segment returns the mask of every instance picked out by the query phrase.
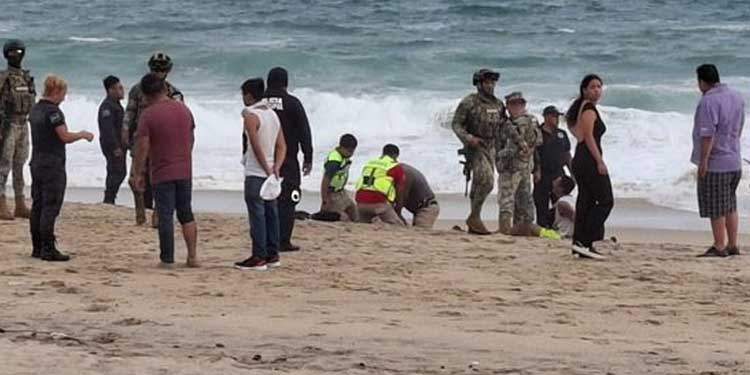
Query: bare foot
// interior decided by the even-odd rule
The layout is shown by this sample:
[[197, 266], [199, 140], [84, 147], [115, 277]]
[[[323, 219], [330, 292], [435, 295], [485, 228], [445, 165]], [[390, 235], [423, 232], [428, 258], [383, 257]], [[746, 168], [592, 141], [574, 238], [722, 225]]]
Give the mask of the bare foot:
[[190, 268], [198, 268], [200, 267], [200, 263], [198, 262], [197, 258], [188, 258], [186, 264], [187, 267]]
[[159, 268], [164, 269], [171, 270], [175, 269], [175, 264], [173, 263], [168, 263], [160, 262], [158, 265]]

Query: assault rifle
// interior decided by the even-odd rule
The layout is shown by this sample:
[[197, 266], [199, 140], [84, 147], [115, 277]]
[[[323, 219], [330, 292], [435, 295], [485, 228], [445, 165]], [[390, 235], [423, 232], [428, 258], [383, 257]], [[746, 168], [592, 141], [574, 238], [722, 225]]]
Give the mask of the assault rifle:
[[472, 161], [472, 153], [471, 149], [467, 146], [457, 150], [458, 155], [464, 157], [464, 160], [459, 160], [459, 163], [463, 165], [463, 174], [465, 177], [465, 197], [468, 196], [469, 190], [469, 182], [471, 181]]

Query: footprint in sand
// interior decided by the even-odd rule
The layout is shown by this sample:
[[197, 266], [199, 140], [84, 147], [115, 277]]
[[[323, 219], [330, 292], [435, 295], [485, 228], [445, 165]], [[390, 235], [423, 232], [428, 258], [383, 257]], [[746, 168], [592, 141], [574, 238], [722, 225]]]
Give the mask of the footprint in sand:
[[41, 286], [48, 286], [54, 288], [63, 288], [66, 286], [65, 282], [64, 282], [60, 280], [46, 280], [48, 281], [44, 281], [39, 284]]
[[464, 314], [458, 311], [451, 311], [443, 310], [445, 311], [440, 311], [435, 314], [435, 316], [442, 317], [460, 317], [464, 315]]
[[105, 312], [110, 310], [110, 306], [102, 304], [92, 304], [90, 305], [84, 309], [84, 311], [97, 313], [98, 312]]
[[120, 320], [112, 323], [113, 325], [122, 326], [136, 326], [141, 325], [145, 323], [143, 320], [135, 318], [125, 318], [127, 319]]
[[79, 288], [75, 287], [65, 287], [57, 290], [58, 293], [65, 294], [81, 294], [82, 292], [83, 291]]

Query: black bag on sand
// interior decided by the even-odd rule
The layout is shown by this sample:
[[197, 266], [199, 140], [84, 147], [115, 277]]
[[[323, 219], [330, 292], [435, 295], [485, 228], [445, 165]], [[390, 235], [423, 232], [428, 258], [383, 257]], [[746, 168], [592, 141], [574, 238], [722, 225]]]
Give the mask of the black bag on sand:
[[313, 220], [321, 221], [332, 222], [340, 221], [340, 214], [336, 212], [322, 211], [310, 215]]

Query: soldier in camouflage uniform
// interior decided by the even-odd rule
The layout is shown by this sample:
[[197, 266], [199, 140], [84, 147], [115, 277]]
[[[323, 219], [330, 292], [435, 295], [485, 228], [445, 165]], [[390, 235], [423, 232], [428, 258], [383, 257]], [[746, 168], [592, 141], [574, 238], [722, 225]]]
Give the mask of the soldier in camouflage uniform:
[[531, 190], [531, 177], [534, 165], [534, 150], [541, 144], [542, 138], [536, 118], [526, 112], [526, 102], [521, 92], [514, 92], [505, 97], [507, 106], [510, 114], [511, 124], [502, 129], [497, 144], [497, 167], [499, 175], [498, 188], [499, 218], [499, 232], [507, 235], [514, 234], [518, 231], [520, 226], [530, 227], [534, 219], [534, 205]]
[[496, 84], [499, 78], [499, 73], [484, 68], [474, 74], [473, 83], [477, 88], [477, 93], [470, 94], [461, 101], [455, 112], [452, 124], [452, 129], [468, 151], [467, 160], [471, 165], [471, 171], [473, 178], [470, 194], [471, 204], [471, 211], [466, 221], [470, 233], [479, 234], [490, 234], [481, 220], [481, 210], [486, 199], [493, 189], [494, 177], [495, 143], [501, 129], [508, 121], [503, 102], [495, 97], [494, 92]]
[[[32, 106], [35, 102], [36, 94], [33, 77], [28, 72], [20, 67], [25, 54], [26, 48], [23, 42], [19, 40], [8, 40], [3, 47], [3, 54], [9, 64], [7, 70], [0, 72], [0, 220], [12, 220], [16, 217], [29, 218], [31, 213], [25, 203], [23, 167], [29, 156], [29, 139], [28, 116]], [[5, 193], [7, 180], [12, 169], [13, 176], [13, 185], [15, 196], [15, 213], [11, 214], [6, 203]]]
[[[138, 125], [138, 119], [148, 105], [141, 90], [140, 84], [135, 84], [129, 92], [128, 100], [123, 121], [123, 143], [131, 152], [131, 157], [134, 157], [136, 153], [134, 141]], [[146, 221], [145, 208], [153, 209], [153, 198], [150, 181], [150, 172], [145, 169], [146, 179], [146, 191], [142, 193], [137, 192], [134, 185], [134, 162], [131, 166], [129, 183], [133, 192], [136, 212], [136, 225], [143, 225]], [[148, 61], [150, 71], [159, 75], [164, 79], [167, 87], [167, 96], [175, 100], [183, 101], [183, 96], [181, 92], [167, 81], [165, 81], [173, 65], [170, 57], [162, 52], [155, 52]], [[158, 228], [158, 218], [154, 209], [152, 217], [152, 227]]]

